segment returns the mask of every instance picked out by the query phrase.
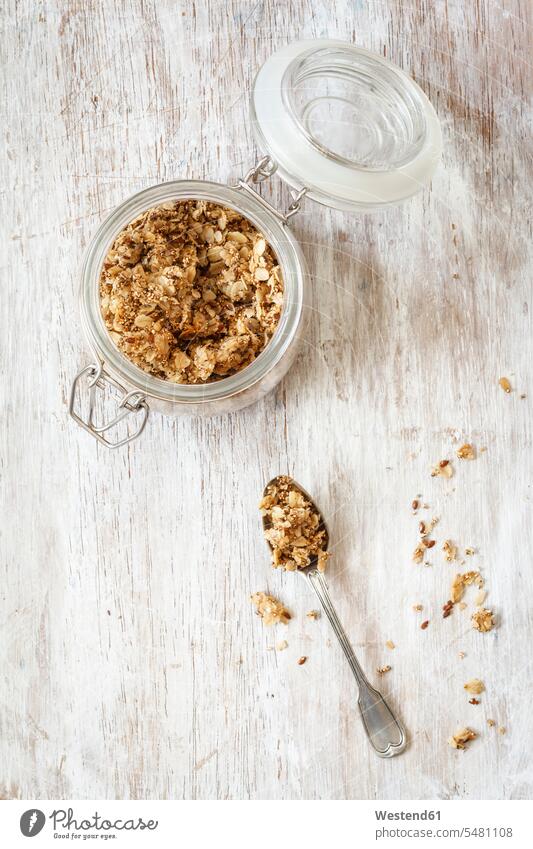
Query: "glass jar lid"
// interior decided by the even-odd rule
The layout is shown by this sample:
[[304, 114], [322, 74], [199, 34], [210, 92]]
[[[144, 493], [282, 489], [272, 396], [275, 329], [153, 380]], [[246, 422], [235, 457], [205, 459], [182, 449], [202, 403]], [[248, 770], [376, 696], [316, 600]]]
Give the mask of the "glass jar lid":
[[251, 101], [253, 129], [259, 146], [276, 164], [279, 175], [296, 190], [306, 189], [307, 196], [325, 205], [341, 209], [376, 209], [405, 200], [416, 193], [428, 183], [440, 160], [442, 145], [440, 126], [434, 108], [417, 84], [395, 65], [377, 54], [342, 41], [320, 39], [294, 42], [273, 54], [259, 70], [254, 83]]

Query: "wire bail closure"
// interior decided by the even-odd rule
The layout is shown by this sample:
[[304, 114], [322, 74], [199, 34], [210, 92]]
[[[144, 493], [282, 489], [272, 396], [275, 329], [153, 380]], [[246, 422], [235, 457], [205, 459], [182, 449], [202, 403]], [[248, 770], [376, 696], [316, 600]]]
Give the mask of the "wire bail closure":
[[300, 202], [309, 190], [306, 186], [298, 192], [293, 194], [293, 200], [289, 206], [286, 213], [282, 213], [260, 195], [253, 187], [253, 185], [264, 182], [270, 178], [277, 171], [277, 165], [268, 155], [261, 158], [246, 174], [244, 178], [239, 179], [237, 183], [234, 187], [244, 190], [251, 194], [280, 221], [285, 225], [300, 210], [301, 206]]
[[[137, 390], [126, 392], [124, 387], [111, 378], [104, 370], [102, 361], [88, 365], [79, 371], [72, 384], [69, 401], [69, 414], [83, 429], [89, 433], [102, 444], [111, 449], [123, 446], [137, 438], [143, 432], [149, 413], [149, 409], [145, 395]], [[112, 419], [102, 425], [96, 426], [94, 419], [94, 413], [97, 390], [105, 391], [106, 386], [111, 386], [121, 392], [122, 396], [118, 404], [118, 411]], [[116, 441], [106, 438], [105, 434], [129, 415], [141, 411], [141, 418], [137, 429]], [[87, 377], [87, 386], [89, 390], [89, 406], [88, 415], [85, 420], [76, 409], [77, 389], [81, 379]]]

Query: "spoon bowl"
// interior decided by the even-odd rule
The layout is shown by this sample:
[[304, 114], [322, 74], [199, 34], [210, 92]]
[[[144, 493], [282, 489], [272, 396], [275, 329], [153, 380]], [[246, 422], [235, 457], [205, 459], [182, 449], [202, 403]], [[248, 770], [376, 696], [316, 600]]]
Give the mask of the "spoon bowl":
[[[310, 503], [314, 511], [319, 515], [320, 519], [318, 530], [324, 530], [324, 542], [322, 547], [324, 551], [327, 551], [329, 543], [329, 532], [325, 521], [323, 515], [310, 495], [302, 486], [291, 478], [293, 487], [299, 491]], [[312, 570], [317, 569], [318, 556], [314, 555], [307, 566], [297, 569], [298, 572], [305, 575]], [[265, 487], [263, 491], [263, 497], [268, 496], [268, 489], [273, 485], [279, 484], [282, 477], [287, 477], [278, 475], [270, 480]], [[272, 526], [267, 516], [263, 514], [262, 519], [263, 532], [269, 529]], [[265, 536], [265, 541], [271, 553], [273, 549], [269, 540]]]

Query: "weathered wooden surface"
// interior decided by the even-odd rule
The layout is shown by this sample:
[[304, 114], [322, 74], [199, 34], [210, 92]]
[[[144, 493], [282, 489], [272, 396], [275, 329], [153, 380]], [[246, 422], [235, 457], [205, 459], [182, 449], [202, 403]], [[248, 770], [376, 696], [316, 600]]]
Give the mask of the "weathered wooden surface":
[[[2, 109], [2, 269], [12, 288], [4, 296], [2, 343], [5, 373], [3, 415], [1, 783], [5, 797], [152, 798], [523, 798], [531, 795], [532, 486], [533, 482], [530, 185], [531, 8], [526, 2], [274, 2], [10, 2], [4, 10]], [[312, 269], [312, 314], [303, 354], [280, 388], [264, 402], [239, 414], [204, 421], [152, 417], [142, 441], [112, 454], [99, 447], [66, 416], [66, 397], [71, 379], [89, 355], [79, 329], [77, 268], [84, 248], [102, 217], [131, 192], [158, 181], [185, 176], [223, 180], [240, 175], [256, 156], [247, 119], [248, 93], [255, 71], [273, 49], [299, 36], [346, 38], [393, 58], [421, 84], [439, 111], [445, 138], [444, 162], [428, 190], [402, 208], [372, 216], [335, 213], [307, 202], [294, 223]], [[354, 681], [324, 619], [311, 623], [303, 614], [316, 603], [298, 576], [270, 573], [255, 506], [264, 482], [278, 472], [291, 472], [316, 498], [327, 515], [334, 544], [329, 586], [362, 662], [375, 681], [375, 667], [388, 662], [394, 667], [381, 683], [408, 726], [412, 743], [403, 757], [383, 763], [370, 752], [357, 714]], [[439, 546], [447, 536], [480, 552], [468, 561], [481, 566], [500, 628], [487, 636], [469, 630], [469, 610], [440, 618], [454, 567], [444, 563]], [[248, 595], [266, 586], [282, 597], [295, 613], [283, 654], [266, 650], [278, 638], [254, 618]], [[418, 533], [409, 503], [420, 492], [441, 520], [430, 568], [409, 561]], [[460, 463], [451, 482], [430, 478], [429, 468], [467, 438], [486, 450], [473, 463]], [[481, 733], [467, 753], [452, 751], [445, 741], [465, 723]], [[487, 683], [480, 707], [469, 706], [462, 684], [475, 675]], [[508, 729], [504, 737], [486, 726], [487, 716]], [[515, 391], [505, 396], [497, 382], [504, 373]], [[288, 190], [275, 185], [273, 197], [287, 202]]]

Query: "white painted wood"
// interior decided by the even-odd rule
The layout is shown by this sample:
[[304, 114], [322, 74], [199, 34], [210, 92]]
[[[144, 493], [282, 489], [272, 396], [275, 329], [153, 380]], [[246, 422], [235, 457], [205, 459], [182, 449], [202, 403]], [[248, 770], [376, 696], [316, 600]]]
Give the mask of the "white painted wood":
[[[5, 798], [527, 798], [531, 793], [532, 483], [531, 286], [530, 7], [520, 0], [420, 3], [264, 0], [259, 2], [11, 2], [4, 8], [2, 111], [2, 269], [11, 289], [4, 299], [2, 345], [4, 359], [2, 653], [0, 780]], [[401, 208], [372, 216], [335, 213], [307, 202], [294, 223], [312, 269], [312, 316], [302, 356], [278, 390], [264, 402], [239, 414], [204, 421], [152, 417], [142, 441], [113, 454], [98, 446], [68, 419], [65, 402], [72, 377], [88, 356], [78, 320], [78, 266], [83, 249], [105, 214], [131, 192], [157, 181], [184, 176], [224, 180], [241, 174], [256, 157], [247, 122], [247, 95], [256, 69], [274, 48], [298, 37], [344, 37], [388, 56], [414, 76], [437, 107], [445, 135], [444, 163], [430, 189]], [[393, 669], [381, 683], [411, 732], [411, 748], [396, 760], [382, 762], [370, 752], [357, 715], [354, 681], [324, 619], [312, 623], [303, 616], [316, 602], [299, 577], [270, 572], [255, 506], [264, 482], [278, 472], [291, 472], [316, 498], [329, 518], [333, 549], [329, 586], [362, 662], [374, 681], [376, 667], [390, 661]], [[470, 631], [467, 611], [440, 618], [454, 568], [441, 560], [440, 545], [448, 535], [461, 546], [473, 545], [501, 626], [488, 636]], [[295, 612], [283, 654], [266, 650], [277, 639], [253, 615], [248, 595], [267, 586]], [[410, 563], [418, 527], [409, 505], [419, 491], [441, 519], [430, 569]], [[465, 439], [487, 449], [475, 462], [459, 464], [451, 482], [431, 478], [428, 469]], [[446, 738], [464, 723], [481, 732], [467, 753], [451, 751]], [[480, 707], [469, 706], [462, 684], [475, 675], [487, 683]], [[488, 716], [509, 729], [504, 738], [485, 726]], [[288, 191], [275, 183], [272, 198], [287, 205]], [[504, 373], [515, 391], [505, 396], [497, 382]]]

